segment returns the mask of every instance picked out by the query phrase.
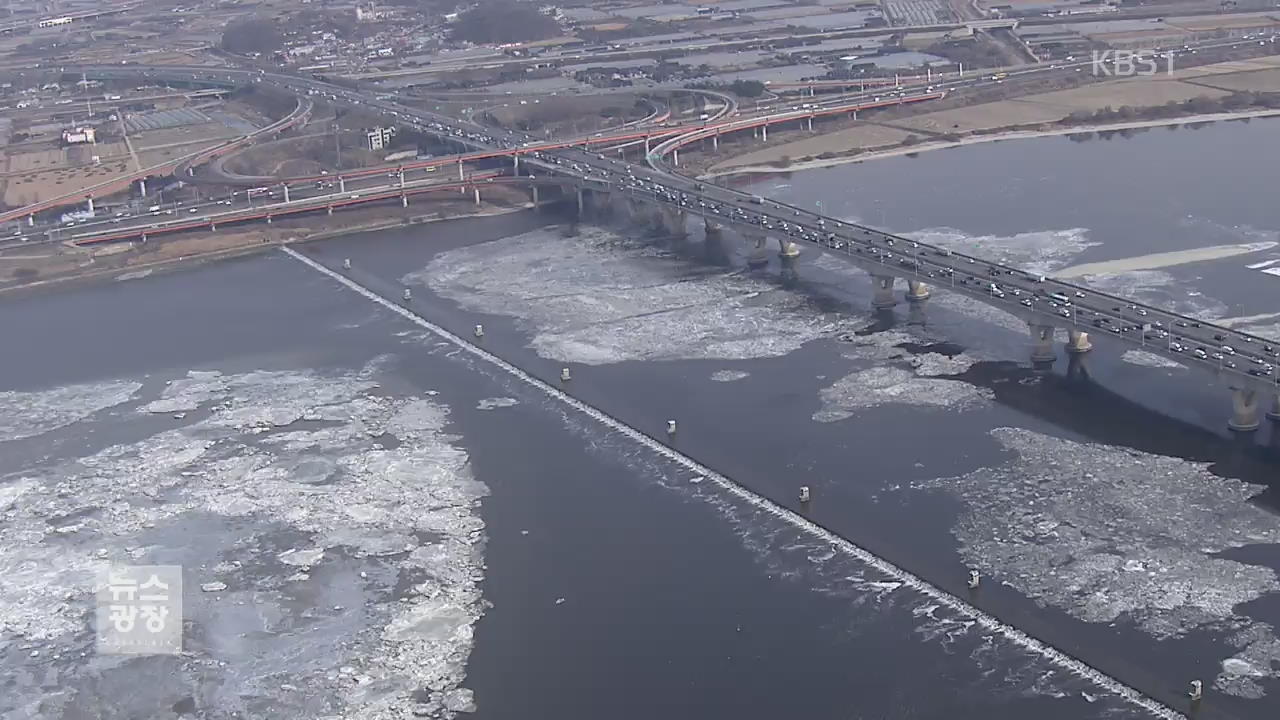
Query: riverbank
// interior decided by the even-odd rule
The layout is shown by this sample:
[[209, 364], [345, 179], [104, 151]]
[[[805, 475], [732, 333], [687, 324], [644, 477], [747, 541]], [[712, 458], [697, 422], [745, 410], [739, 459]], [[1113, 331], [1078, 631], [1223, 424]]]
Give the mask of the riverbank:
[[[70, 252], [56, 252], [43, 256], [21, 255], [7, 257], [0, 253], [0, 270], [8, 260], [22, 262], [39, 273], [28, 280], [0, 286], [0, 295], [48, 289], [78, 282], [87, 282], [114, 276], [119, 280], [145, 276], [157, 271], [207, 261], [225, 259], [260, 252], [265, 249], [375, 231], [461, 219], [512, 214], [532, 209], [532, 203], [522, 205], [493, 207], [466, 214], [433, 213], [353, 222], [334, 228], [312, 230], [305, 227], [284, 228], [265, 226], [239, 232], [193, 235], [144, 244], [134, 243], [97, 249], [77, 248]], [[30, 263], [32, 259], [45, 260], [45, 268]], [[327, 224], [332, 225], [332, 218], [326, 218]]]
[[[741, 166], [700, 174], [698, 179], [711, 179], [728, 176], [794, 172], [801, 170], [829, 167], [926, 152], [982, 143], [1080, 134], [1094, 132], [1107, 132], [1239, 120], [1247, 120], [1280, 116], [1280, 110], [1270, 109], [1236, 112], [1204, 114], [1170, 118], [1069, 126], [1059, 128], [1035, 130], [1011, 130], [967, 137], [952, 141], [930, 141], [907, 147], [898, 147], [851, 156], [797, 161], [793, 163]], [[785, 158], [785, 145], [779, 145], [778, 160]]]

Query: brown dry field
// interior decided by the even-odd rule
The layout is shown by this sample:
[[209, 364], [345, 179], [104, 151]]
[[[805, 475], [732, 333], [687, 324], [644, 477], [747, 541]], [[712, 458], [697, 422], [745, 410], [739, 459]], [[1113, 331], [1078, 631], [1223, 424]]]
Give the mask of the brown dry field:
[[778, 150], [785, 148], [787, 154], [794, 158], [814, 156], [830, 151], [838, 152], [854, 148], [873, 149], [898, 145], [911, 133], [899, 129], [873, 124], [863, 124], [852, 127], [787, 143], [779, 148], [769, 148], [737, 155], [726, 161], [715, 164], [710, 168], [715, 171], [738, 166], [766, 164], [778, 160], [781, 155]]
[[32, 173], [18, 178], [9, 178], [5, 188], [4, 203], [10, 207], [18, 207], [79, 190], [100, 183], [127, 172], [127, 160], [104, 161], [101, 165], [72, 169], [64, 169]]
[[[826, 152], [842, 153], [853, 149], [876, 150], [900, 142], [913, 130], [929, 133], [967, 133], [1013, 127], [1054, 124], [1076, 111], [1091, 112], [1109, 106], [1113, 108], [1153, 106], [1200, 97], [1220, 98], [1239, 90], [1280, 91], [1280, 57], [1271, 57], [1185, 69], [1168, 76], [1137, 77], [965, 107], [922, 114], [884, 122], [901, 130], [866, 124], [816, 136], [789, 132], [783, 136], [787, 141], [752, 150], [714, 164], [709, 168], [715, 172], [735, 167], [769, 165], [787, 157], [794, 159], [811, 158]], [[722, 144], [723, 152], [731, 153], [739, 144]]]
[[1237, 91], [1280, 92], [1280, 68], [1205, 79], [1203, 83], [1229, 90]]

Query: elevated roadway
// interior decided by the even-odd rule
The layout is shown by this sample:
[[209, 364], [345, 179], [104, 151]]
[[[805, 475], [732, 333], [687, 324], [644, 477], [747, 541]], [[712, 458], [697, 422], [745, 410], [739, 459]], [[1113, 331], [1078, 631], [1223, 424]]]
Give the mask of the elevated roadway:
[[[1233, 390], [1232, 428], [1243, 431], [1258, 428], [1260, 408], [1264, 403], [1278, 419], [1276, 400], [1280, 379], [1274, 374], [1280, 355], [1270, 340], [1056, 279], [1033, 276], [1024, 271], [940, 248], [683, 176], [663, 164], [682, 144], [781, 122], [810, 122], [816, 117], [882, 105], [928, 100], [948, 90], [917, 88], [895, 97], [847, 104], [829, 103], [762, 117], [719, 122], [692, 129], [681, 129], [647, 153], [648, 168], [605, 157], [590, 147], [616, 138], [594, 138], [554, 143], [538, 143], [526, 135], [494, 129], [408, 107], [353, 90], [293, 76], [207, 68], [152, 69], [172, 80], [199, 82], [208, 74], [215, 83], [242, 79], [266, 83], [301, 94], [323, 94], [332, 101], [364, 107], [475, 149], [471, 157], [513, 155], [526, 172], [597, 184], [589, 190], [656, 204], [676, 219], [672, 225], [683, 227], [683, 218], [694, 213], [712, 222], [739, 226], [761, 248], [769, 235], [776, 237], [787, 255], [796, 243], [807, 244], [852, 260], [871, 274], [878, 306], [891, 307], [898, 278], [907, 281], [909, 300], [924, 301], [930, 282], [993, 304], [1027, 321], [1031, 336], [1033, 361], [1052, 359], [1056, 328], [1067, 332], [1071, 352], [1087, 351], [1090, 331], [1212, 373]], [[1004, 77], [957, 78], [949, 87], [1004, 81]], [[1020, 72], [1073, 72], [1077, 66], [1059, 64]], [[92, 75], [121, 72], [122, 68], [67, 70]], [[1220, 42], [1219, 46], [1242, 44], [1239, 40]]]

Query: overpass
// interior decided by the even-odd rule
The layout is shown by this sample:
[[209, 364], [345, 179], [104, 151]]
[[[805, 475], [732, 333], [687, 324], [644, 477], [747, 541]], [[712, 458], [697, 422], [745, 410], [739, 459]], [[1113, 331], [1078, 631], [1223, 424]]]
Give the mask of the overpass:
[[[765, 261], [768, 237], [774, 237], [788, 262], [798, 254], [798, 244], [806, 244], [848, 259], [871, 275], [874, 307], [885, 311], [898, 303], [895, 287], [904, 282], [907, 302], [924, 303], [934, 285], [987, 302], [1026, 321], [1031, 339], [1031, 361], [1039, 364], [1055, 359], [1056, 333], [1066, 333], [1068, 353], [1082, 353], [1091, 350], [1090, 333], [1100, 334], [1124, 346], [1139, 348], [1210, 373], [1230, 389], [1234, 406], [1229, 426], [1241, 432], [1257, 429], [1264, 404], [1271, 419], [1280, 421], [1280, 379], [1274, 374], [1280, 353], [1270, 340], [1080, 286], [905, 238], [681, 175], [665, 163], [678, 164], [679, 147], [750, 129], [766, 134], [768, 125], [784, 122], [810, 123], [817, 117], [939, 97], [946, 90], [923, 92], [851, 104], [822, 104], [774, 115], [713, 123], [691, 129], [678, 129], [646, 152], [647, 167], [608, 158], [590, 149], [596, 143], [617, 140], [592, 138], [539, 144], [525, 134], [502, 131], [396, 104], [354, 90], [294, 76], [211, 68], [169, 68], [143, 71], [177, 81], [263, 82], [297, 93], [319, 92], [335, 102], [362, 106], [473, 149], [471, 157], [512, 155], [513, 169], [546, 173], [579, 187], [579, 197], [598, 194], [631, 207], [638, 204], [659, 206], [671, 230], [682, 231], [690, 214], [702, 216], [712, 229], [722, 225], [739, 227], [754, 246], [751, 262]], [[98, 68], [73, 68], [66, 71], [97, 76]], [[639, 135], [651, 140], [657, 132], [646, 130]]]

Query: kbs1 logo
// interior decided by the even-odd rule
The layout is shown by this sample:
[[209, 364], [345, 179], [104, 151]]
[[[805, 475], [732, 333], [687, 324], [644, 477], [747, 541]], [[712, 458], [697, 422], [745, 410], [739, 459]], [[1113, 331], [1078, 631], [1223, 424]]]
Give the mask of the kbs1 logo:
[[1157, 54], [1143, 55], [1135, 51], [1121, 50], [1108, 50], [1104, 51], [1093, 51], [1092, 56], [1091, 68], [1093, 75], [1101, 77], [1127, 77], [1156, 75], [1163, 70], [1167, 74], [1173, 73], [1173, 57], [1171, 53], [1162, 56]]

